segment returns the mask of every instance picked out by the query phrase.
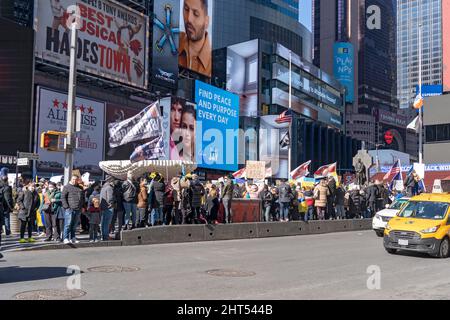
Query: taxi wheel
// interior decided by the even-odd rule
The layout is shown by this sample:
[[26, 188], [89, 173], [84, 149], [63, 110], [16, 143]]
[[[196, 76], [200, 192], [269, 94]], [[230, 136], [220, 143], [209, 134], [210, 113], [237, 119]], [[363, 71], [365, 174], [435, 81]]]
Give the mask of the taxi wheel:
[[380, 231], [376, 231], [376, 235], [379, 237], [384, 237], [384, 232]]
[[385, 248], [386, 251], [390, 254], [396, 254], [397, 253], [397, 249]]
[[442, 258], [446, 258], [449, 256], [450, 252], [450, 243], [448, 238], [444, 238], [441, 243], [439, 248], [439, 252], [437, 256], [437, 257]]

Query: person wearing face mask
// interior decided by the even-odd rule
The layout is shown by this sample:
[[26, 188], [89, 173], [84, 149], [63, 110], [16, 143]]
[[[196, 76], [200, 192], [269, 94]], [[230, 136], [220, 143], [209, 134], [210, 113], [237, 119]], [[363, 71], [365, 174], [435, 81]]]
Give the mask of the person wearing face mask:
[[53, 210], [53, 204], [55, 201], [56, 191], [57, 193], [56, 187], [56, 183], [50, 182], [46, 191], [44, 195], [44, 206], [42, 207], [45, 217], [46, 237], [45, 241], [48, 242], [58, 238], [57, 223], [57, 212]]
[[[30, 242], [31, 243], [36, 241], [32, 237], [32, 228], [35, 222], [37, 209], [39, 208], [40, 204], [39, 196], [36, 190], [34, 183], [30, 183], [19, 195], [17, 201], [19, 209], [18, 217], [21, 223], [20, 230], [20, 243]], [[28, 232], [28, 240], [25, 240], [24, 236], [26, 228]]]

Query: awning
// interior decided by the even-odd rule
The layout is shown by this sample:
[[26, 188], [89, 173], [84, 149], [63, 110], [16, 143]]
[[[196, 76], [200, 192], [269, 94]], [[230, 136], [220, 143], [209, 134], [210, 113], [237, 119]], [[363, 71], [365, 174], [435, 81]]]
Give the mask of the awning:
[[104, 161], [99, 163], [100, 168], [106, 173], [118, 179], [123, 180], [127, 180], [127, 174], [130, 170], [133, 177], [138, 178], [147, 173], [153, 172], [157, 172], [163, 175], [167, 179], [177, 176], [182, 170], [183, 165], [187, 174], [193, 171], [198, 167], [196, 163], [179, 160], [146, 160], [134, 163], [128, 160], [125, 161]]

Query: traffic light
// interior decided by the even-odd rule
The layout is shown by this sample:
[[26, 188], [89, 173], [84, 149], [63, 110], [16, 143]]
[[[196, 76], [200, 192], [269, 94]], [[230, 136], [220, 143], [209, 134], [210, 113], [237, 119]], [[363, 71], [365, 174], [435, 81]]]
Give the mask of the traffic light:
[[40, 147], [47, 150], [48, 151], [64, 151], [64, 148], [59, 147], [63, 144], [63, 140], [65, 135], [66, 134], [62, 132], [50, 131], [46, 131], [48, 132], [43, 132], [41, 135]]

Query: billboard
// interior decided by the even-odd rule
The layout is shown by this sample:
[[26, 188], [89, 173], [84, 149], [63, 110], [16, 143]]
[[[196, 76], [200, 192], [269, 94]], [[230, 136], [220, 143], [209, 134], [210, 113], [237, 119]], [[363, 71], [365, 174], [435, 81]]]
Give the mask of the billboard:
[[184, 99], [172, 96], [170, 104], [170, 118], [168, 126], [170, 139], [168, 144], [169, 152], [168, 152], [170, 160], [182, 160], [195, 162], [195, 146], [196, 140], [195, 136], [197, 123], [196, 122], [197, 114], [196, 109], [196, 105], [187, 101]]
[[[77, 96], [75, 102], [76, 109], [81, 111], [82, 116], [81, 127], [81, 131], [76, 134], [78, 141], [78, 147], [74, 153], [74, 169], [79, 169], [80, 172], [87, 171], [95, 175], [99, 175], [102, 173], [98, 163], [103, 160], [104, 140], [104, 118], [105, 106], [103, 102]], [[65, 132], [67, 121], [66, 117], [68, 100], [67, 94], [44, 88], [38, 86], [37, 107], [36, 149], [35, 152], [39, 154], [39, 160], [37, 163], [37, 169], [39, 173], [59, 173], [63, 172], [65, 155], [61, 152], [50, 152], [40, 148], [39, 142], [41, 133], [47, 131], [54, 131]]]
[[78, 31], [78, 50], [77, 58], [78, 70], [115, 81], [142, 88], [148, 88], [148, 18], [144, 15], [112, 0], [95, 1], [49, 0], [47, 1], [36, 1], [37, 8], [35, 8], [37, 21], [36, 44], [36, 56], [45, 60], [65, 66], [69, 66], [70, 58], [70, 35], [66, 23], [68, 18], [66, 11], [69, 6], [76, 4], [80, 10], [81, 20], [81, 25]]
[[247, 117], [258, 117], [258, 77], [259, 63], [258, 50], [259, 44], [257, 39], [231, 46], [227, 48], [226, 85], [226, 90], [239, 95], [240, 99], [240, 115]]
[[235, 171], [238, 169], [239, 117], [239, 96], [199, 81], [197, 80], [195, 84], [195, 100], [197, 104], [196, 153], [196, 161], [200, 168], [214, 169], [228, 171]]
[[354, 100], [354, 49], [352, 43], [339, 42], [334, 43], [334, 60], [333, 69], [334, 77], [345, 87], [346, 97], [346, 102], [352, 103]]
[[211, 78], [212, 66], [212, 27], [213, 23], [212, 19], [213, 7], [213, 0], [180, 0], [180, 24], [179, 47], [179, 65], [182, 67], [206, 76]]
[[[105, 160], [129, 160], [138, 147], [142, 146], [151, 142], [152, 138], [138, 140], [134, 140], [124, 144], [118, 145], [114, 139], [111, 139], [111, 132], [116, 132], [119, 124], [127, 120], [135, 119], [149, 106], [143, 105], [139, 108], [135, 108], [117, 105], [109, 102], [106, 106], [106, 128], [105, 133], [107, 142], [105, 146]], [[162, 117], [161, 126], [163, 133], [162, 141], [163, 141], [164, 156], [159, 156], [158, 159], [161, 160], [169, 159], [169, 134], [170, 98], [162, 98], [159, 102], [160, 113]]]
[[153, 29], [153, 57], [152, 76], [153, 82], [158, 83], [173, 88], [177, 88], [178, 74], [178, 56], [179, 32], [179, 21], [180, 13], [179, 0], [154, 0], [154, 6]]
[[450, 29], [450, 1], [442, 1], [442, 46], [443, 54], [442, 52], [443, 62], [443, 92], [450, 92], [450, 33], [448, 32]]
[[288, 135], [289, 127], [289, 123], [277, 123], [278, 115], [268, 115], [260, 117], [259, 144], [259, 159], [269, 164], [274, 178], [281, 178], [286, 179], [288, 176], [288, 153], [290, 137]]
[[25, 152], [30, 151], [32, 134], [31, 129], [30, 120], [32, 112], [32, 92], [33, 94], [32, 77], [34, 68], [33, 55], [33, 39], [34, 33], [32, 29], [23, 27], [13, 22], [0, 18], [0, 109], [2, 113], [0, 120], [0, 144], [2, 154], [12, 155], [16, 155], [17, 150]]

